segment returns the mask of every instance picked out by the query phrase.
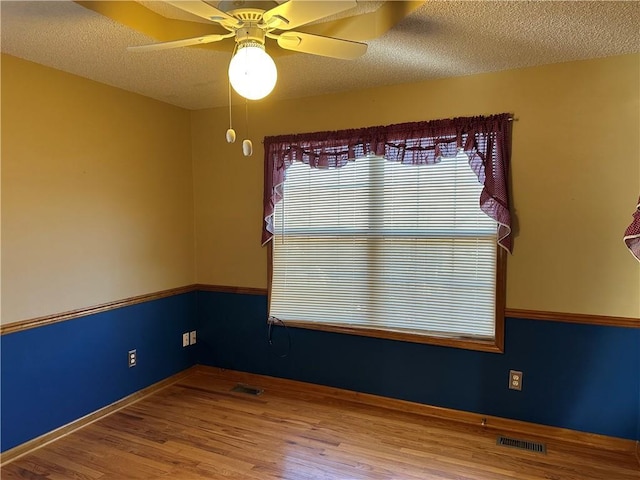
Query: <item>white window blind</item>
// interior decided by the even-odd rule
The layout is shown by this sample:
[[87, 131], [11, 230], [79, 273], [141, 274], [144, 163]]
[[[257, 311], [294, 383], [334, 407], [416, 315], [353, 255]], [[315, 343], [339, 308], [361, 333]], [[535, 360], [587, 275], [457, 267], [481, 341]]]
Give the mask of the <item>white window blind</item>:
[[462, 153], [433, 165], [405, 165], [378, 157], [362, 158], [336, 169], [313, 169], [302, 163], [295, 163], [288, 169], [284, 189], [284, 199], [275, 208], [270, 315], [285, 321], [303, 321], [326, 325], [385, 330], [404, 333], [459, 337], [494, 338], [495, 329], [496, 273], [496, 223], [479, 209], [479, 198], [482, 187], [468, 165], [468, 157]]

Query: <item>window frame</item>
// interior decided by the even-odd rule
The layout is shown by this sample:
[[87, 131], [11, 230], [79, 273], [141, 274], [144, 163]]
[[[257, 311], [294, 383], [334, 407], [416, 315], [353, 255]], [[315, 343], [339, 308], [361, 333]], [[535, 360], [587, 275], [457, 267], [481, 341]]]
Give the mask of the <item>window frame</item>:
[[[470, 165], [483, 188], [479, 199], [480, 209], [497, 223], [494, 336], [490, 339], [470, 336], [440, 336], [436, 334], [406, 334], [374, 328], [323, 324], [287, 320], [287, 325], [317, 330], [338, 331], [351, 334], [393, 339], [493, 352], [504, 352], [504, 326], [506, 290], [506, 257], [512, 250], [513, 237], [511, 225], [509, 172], [511, 159], [511, 138], [513, 114], [503, 113], [486, 116], [462, 117], [340, 130], [268, 136], [264, 138], [264, 178], [262, 232], [262, 245], [268, 247], [268, 303], [271, 304], [273, 265], [273, 248], [270, 244], [274, 234], [273, 217], [276, 205], [283, 199], [282, 184], [285, 180], [287, 170], [296, 160], [315, 168], [338, 168], [346, 165], [349, 160], [369, 155], [382, 156], [392, 161], [420, 165], [437, 163], [440, 158], [454, 156], [456, 151], [463, 151], [470, 156]], [[269, 323], [278, 324], [278, 318], [268, 318]]]
[[[489, 339], [478, 338], [471, 336], [438, 335], [426, 333], [402, 332], [380, 328], [369, 327], [340, 325], [301, 320], [287, 320], [286, 325], [291, 327], [346, 334], [442, 346], [489, 352], [500, 353], [504, 352], [504, 322], [506, 302], [506, 271], [507, 251], [496, 243], [495, 296], [494, 329], [494, 337]], [[268, 246], [268, 312], [270, 312], [271, 297], [273, 285], [273, 246], [273, 240]], [[280, 322], [269, 317], [269, 322], [276, 324]], [[276, 237], [274, 233], [274, 242]]]

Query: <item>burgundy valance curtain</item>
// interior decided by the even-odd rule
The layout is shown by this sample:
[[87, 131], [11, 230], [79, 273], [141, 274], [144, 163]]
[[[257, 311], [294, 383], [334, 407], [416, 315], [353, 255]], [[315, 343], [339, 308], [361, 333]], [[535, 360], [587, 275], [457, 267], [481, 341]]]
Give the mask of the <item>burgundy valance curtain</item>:
[[640, 262], [640, 197], [635, 211], [633, 214], [633, 218], [632, 222], [626, 230], [624, 236], [624, 241], [627, 246], [635, 258]]
[[298, 160], [314, 168], [339, 168], [356, 159], [369, 155], [384, 156], [387, 160], [410, 164], [437, 164], [442, 157], [453, 157], [462, 149], [468, 156], [471, 167], [484, 187], [479, 200], [482, 211], [498, 222], [498, 244], [511, 252], [512, 246], [508, 180], [511, 148], [511, 113], [488, 116], [467, 117], [335, 131], [265, 137], [264, 141], [265, 161], [264, 190], [264, 219], [262, 235], [263, 246], [273, 237], [273, 216], [275, 205], [282, 200], [283, 192], [282, 186], [289, 166]]

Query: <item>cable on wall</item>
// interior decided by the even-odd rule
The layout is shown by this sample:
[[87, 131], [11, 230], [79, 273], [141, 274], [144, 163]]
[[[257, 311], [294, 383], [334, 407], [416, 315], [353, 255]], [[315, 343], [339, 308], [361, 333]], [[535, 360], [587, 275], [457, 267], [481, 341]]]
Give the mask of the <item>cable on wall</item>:
[[290, 333], [286, 324], [283, 320], [273, 316], [269, 316], [268, 321], [268, 343], [270, 347], [275, 348], [273, 340], [273, 325], [280, 325], [284, 327], [286, 333], [287, 343], [286, 351], [284, 353], [280, 354], [272, 350], [274, 354], [281, 358], [284, 358], [288, 356], [291, 350], [291, 340]]

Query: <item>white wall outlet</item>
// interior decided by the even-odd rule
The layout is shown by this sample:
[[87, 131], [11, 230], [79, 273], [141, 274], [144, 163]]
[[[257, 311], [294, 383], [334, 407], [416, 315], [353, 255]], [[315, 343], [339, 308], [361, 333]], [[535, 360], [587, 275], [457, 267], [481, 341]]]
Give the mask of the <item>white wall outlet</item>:
[[182, 346], [185, 347], [189, 346], [189, 342], [190, 340], [189, 336], [189, 332], [186, 332], [182, 334]]
[[518, 390], [518, 391], [522, 390], [522, 385], [523, 373], [520, 371], [510, 370], [509, 375], [509, 389]]
[[196, 332], [195, 330], [190, 332], [190, 345], [196, 344]]
[[137, 362], [137, 354], [136, 349], [135, 349], [128, 351], [128, 365], [130, 368], [136, 366]]

